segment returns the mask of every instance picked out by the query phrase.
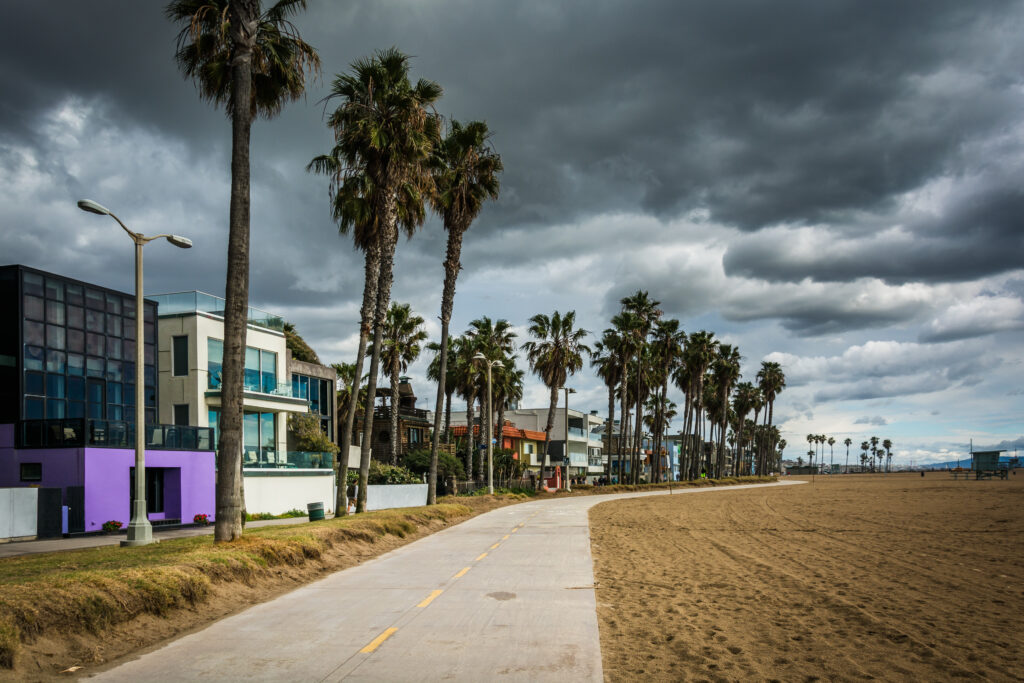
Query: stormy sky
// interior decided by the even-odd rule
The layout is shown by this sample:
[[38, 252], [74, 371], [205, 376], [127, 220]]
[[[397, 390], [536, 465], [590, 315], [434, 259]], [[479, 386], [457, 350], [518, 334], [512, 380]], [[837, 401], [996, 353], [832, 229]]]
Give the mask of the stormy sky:
[[[321, 101], [333, 76], [375, 50], [395, 46], [413, 56], [413, 76], [437, 81], [446, 90], [437, 111], [460, 120], [486, 119], [505, 166], [500, 199], [486, 207], [466, 237], [452, 330], [482, 315], [510, 320], [524, 336], [529, 315], [573, 309], [581, 326], [599, 334], [625, 295], [645, 288], [689, 332], [704, 328], [741, 349], [745, 380], [767, 359], [782, 363], [788, 382], [774, 410], [791, 458], [804, 453], [809, 431], [861, 441], [873, 435], [894, 440], [897, 463], [949, 460], [974, 445], [1024, 446], [1024, 189], [1024, 5], [1020, 2], [730, 2], [398, 0], [311, 1], [295, 25], [321, 55], [325, 71], [303, 99], [253, 128], [251, 303], [292, 320], [325, 362], [353, 360], [362, 283], [362, 258], [330, 220], [326, 179], [305, 173], [305, 164], [332, 144]], [[112, 221], [78, 211], [74, 200], [92, 197], [142, 233], [177, 232], [192, 238], [197, 248], [185, 253], [158, 242], [146, 249], [148, 293], [197, 289], [223, 295], [229, 188], [229, 121], [182, 78], [173, 61], [176, 28], [164, 18], [162, 2], [5, 3], [0, 63], [0, 263], [20, 263], [128, 291], [132, 290], [132, 246]], [[433, 217], [411, 241], [399, 244], [394, 299], [411, 303], [437, 338], [444, 232]], [[605, 410], [607, 393], [588, 368], [574, 381], [573, 407]], [[424, 408], [432, 395], [421, 361], [410, 372]], [[531, 377], [524, 405], [546, 406], [546, 391]]]

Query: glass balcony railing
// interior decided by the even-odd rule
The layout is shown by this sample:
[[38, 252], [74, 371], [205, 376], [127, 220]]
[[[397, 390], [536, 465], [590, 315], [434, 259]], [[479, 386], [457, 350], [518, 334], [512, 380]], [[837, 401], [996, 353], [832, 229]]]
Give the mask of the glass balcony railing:
[[[225, 309], [225, 299], [199, 291], [190, 291], [164, 294], [149, 295], [145, 297], [158, 303], [158, 316], [197, 312], [203, 312], [223, 317]], [[248, 313], [248, 322], [253, 325], [277, 331], [283, 331], [284, 320], [280, 316], [249, 306]]]
[[582, 428], [569, 427], [569, 434], [581, 438], [585, 438], [586, 434]]
[[[31, 420], [21, 422], [19, 428], [19, 448], [97, 447], [118, 448], [135, 448], [135, 423], [129, 421], [76, 418], [75, 419]], [[174, 425], [146, 424], [145, 429], [145, 448], [156, 450], [175, 450], [208, 451], [214, 449], [212, 428]]]
[[248, 447], [244, 449], [243, 469], [332, 469], [333, 463], [332, 453], [324, 452], [282, 451], [271, 448], [254, 448]]

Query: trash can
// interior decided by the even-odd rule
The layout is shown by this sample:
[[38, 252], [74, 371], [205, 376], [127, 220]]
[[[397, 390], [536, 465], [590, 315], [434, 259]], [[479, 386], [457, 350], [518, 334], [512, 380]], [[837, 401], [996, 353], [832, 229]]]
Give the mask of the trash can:
[[323, 502], [308, 503], [307, 505], [309, 521], [319, 521], [325, 519], [324, 508]]

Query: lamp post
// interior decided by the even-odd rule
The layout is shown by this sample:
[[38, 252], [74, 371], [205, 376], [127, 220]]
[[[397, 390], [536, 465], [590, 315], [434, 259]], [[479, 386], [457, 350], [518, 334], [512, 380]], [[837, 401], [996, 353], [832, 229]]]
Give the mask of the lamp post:
[[143, 246], [154, 239], [166, 238], [168, 242], [180, 248], [191, 248], [192, 242], [187, 238], [170, 234], [162, 234], [150, 237], [132, 231], [112, 212], [94, 201], [86, 199], [76, 202], [82, 211], [111, 216], [132, 239], [135, 245], [135, 315], [136, 319], [135, 398], [135, 495], [132, 501], [130, 521], [127, 530], [127, 539], [121, 542], [121, 546], [139, 546], [153, 543], [152, 528], [147, 516], [145, 476], [145, 413], [144, 374]]
[[576, 393], [574, 389], [567, 387], [563, 387], [565, 394], [565, 408], [564, 406], [565, 416], [564, 422], [565, 430], [565, 447], [564, 451], [565, 467], [565, 487], [567, 491], [571, 492], [571, 485], [569, 479], [569, 465], [570, 461], [569, 456], [569, 422], [568, 418], [569, 414], [568, 399], [569, 394]]
[[500, 360], [488, 360], [481, 352], [477, 352], [472, 359], [479, 361], [484, 361], [487, 365], [487, 422], [488, 426], [487, 447], [487, 469], [488, 493], [494, 495], [493, 476], [493, 418], [492, 395], [492, 367], [504, 368]]

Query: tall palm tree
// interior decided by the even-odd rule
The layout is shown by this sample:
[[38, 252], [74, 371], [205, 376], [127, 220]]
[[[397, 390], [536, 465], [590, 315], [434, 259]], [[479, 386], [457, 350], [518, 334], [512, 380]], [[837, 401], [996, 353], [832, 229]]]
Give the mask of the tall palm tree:
[[[340, 99], [340, 104], [328, 117], [328, 126], [334, 131], [335, 145], [329, 154], [316, 158], [311, 165], [315, 170], [331, 175], [333, 184], [349, 197], [362, 198], [361, 222], [370, 225], [375, 250], [367, 251], [366, 277], [376, 282], [373, 309], [373, 350], [371, 354], [368, 393], [372, 398], [375, 394], [385, 320], [390, 301], [394, 258], [400, 226], [410, 235], [422, 223], [424, 198], [434, 191], [428, 160], [440, 135], [439, 117], [430, 110], [443, 91], [436, 83], [422, 79], [413, 84], [409, 77], [409, 57], [392, 48], [353, 62], [350, 73], [336, 75], [324, 103]], [[363, 434], [360, 455], [359, 495], [357, 513], [365, 510], [366, 487], [369, 470], [373, 406], [371, 401], [364, 409]]]
[[686, 342], [684, 363], [687, 367], [686, 374], [689, 381], [689, 387], [679, 386], [688, 396], [692, 421], [688, 416], [687, 430], [692, 424], [693, 438], [697, 446], [697, 456], [693, 463], [695, 475], [698, 463], [703, 460], [704, 449], [703, 416], [704, 384], [707, 371], [714, 357], [718, 342], [713, 338], [715, 333], [702, 330], [690, 334]]
[[632, 473], [633, 484], [639, 483], [640, 446], [642, 439], [642, 412], [644, 397], [648, 389], [644, 380], [648, 378], [650, 365], [646, 362], [650, 354], [648, 338], [656, 322], [664, 312], [658, 308], [661, 302], [651, 299], [647, 291], [639, 290], [632, 295], [621, 299], [622, 309], [634, 315], [637, 324], [630, 330], [634, 337], [634, 352], [637, 364], [635, 405], [636, 409], [636, 432], [633, 459], [635, 466]]
[[621, 337], [615, 329], [605, 329], [601, 340], [595, 343], [593, 353], [591, 357], [591, 364], [597, 371], [598, 377], [602, 379], [608, 389], [608, 414], [606, 426], [605, 452], [606, 456], [605, 467], [605, 480], [611, 483], [612, 471], [613, 434], [616, 392], [621, 382], [623, 367], [620, 356]]
[[[517, 335], [513, 332], [511, 324], [506, 320], [492, 321], [488, 316], [484, 316], [471, 322], [465, 336], [471, 337], [476, 352], [481, 354], [490, 361], [496, 361], [509, 362], [515, 350], [515, 344], [514, 340]], [[481, 411], [481, 439], [485, 434], [493, 434], [494, 416], [492, 410]], [[479, 389], [479, 396], [483, 397], [487, 394], [485, 381]], [[492, 371], [492, 386], [495, 371], [500, 371], [495, 367]], [[500, 404], [492, 401], [491, 409]], [[486, 377], [486, 373], [481, 373], [481, 379]], [[486, 425], [483, 419], [486, 411]]]
[[869, 449], [870, 445], [868, 441], [863, 441], [861, 444], [862, 453], [860, 457], [862, 470], [865, 467], [868, 459], [867, 453]]
[[480, 476], [479, 469], [474, 467], [476, 456], [474, 448], [474, 410], [480, 387], [482, 376], [479, 366], [473, 358], [477, 352], [474, 338], [467, 334], [451, 341], [456, 353], [453, 355], [455, 387], [457, 392], [467, 402], [467, 411], [466, 460], [465, 473], [468, 481], [472, 481]]
[[[583, 353], [590, 354], [590, 349], [583, 341], [588, 333], [585, 329], [575, 327], [575, 311], [569, 311], [562, 315], [556, 309], [550, 317], [544, 314], [538, 314], [530, 318], [529, 334], [534, 338], [523, 345], [531, 369], [550, 390], [549, 409], [545, 429], [544, 462], [541, 478], [550, 465], [550, 433], [554, 423], [559, 389], [565, 386], [568, 378], [583, 368]], [[568, 434], [566, 434], [565, 452], [568, 463]]]
[[461, 265], [461, 249], [463, 237], [479, 213], [486, 199], [497, 199], [499, 188], [498, 176], [503, 169], [501, 159], [489, 145], [489, 133], [485, 123], [476, 120], [465, 125], [451, 120], [447, 136], [435, 148], [432, 171], [435, 183], [435, 191], [431, 197], [432, 204], [441, 217], [447, 233], [447, 244], [444, 265], [445, 274], [442, 294], [441, 317], [440, 367], [435, 412], [430, 468], [428, 478], [428, 504], [436, 503], [436, 485], [439, 439], [441, 402], [446, 393], [447, 375], [445, 371], [448, 356], [449, 328], [453, 307], [456, 282]]
[[232, 138], [228, 249], [225, 291], [224, 338], [221, 407], [217, 465], [215, 542], [233, 541], [242, 535], [242, 476], [241, 472], [244, 356], [248, 315], [250, 194], [250, 133], [253, 120], [260, 115], [268, 119], [279, 113], [287, 102], [297, 99], [304, 93], [306, 72], [319, 73], [320, 63], [316, 50], [303, 41], [290, 19], [306, 6], [305, 0], [280, 0], [263, 12], [259, 0], [175, 0], [167, 5], [166, 17], [183, 26], [178, 34], [175, 58], [183, 73], [197, 83], [201, 97], [225, 108], [231, 119]]
[[449, 342], [444, 362], [442, 362], [440, 342], [429, 342], [426, 348], [435, 354], [427, 368], [427, 379], [436, 382], [440, 382], [442, 364], [444, 368], [445, 375], [444, 384], [444, 428], [446, 444], [450, 442], [451, 420], [451, 400], [456, 389], [455, 364], [455, 358], [457, 354], [454, 343]]
[[882, 447], [884, 448], [886, 455], [886, 472], [891, 471], [891, 455], [892, 441], [888, 439], [882, 440]]
[[834, 459], [833, 447], [836, 442], [834, 437], [829, 436], [827, 442], [830, 447], [830, 473], [831, 475], [831, 470], [833, 466], [833, 457]]
[[718, 477], [724, 476], [725, 464], [725, 435], [729, 404], [728, 398], [734, 383], [740, 378], [740, 369], [741, 355], [735, 346], [728, 344], [720, 344], [712, 365], [716, 383], [720, 393], [720, 421], [717, 472]]
[[[412, 312], [410, 305], [393, 302], [388, 312], [384, 327], [383, 346], [380, 352], [382, 363], [382, 370], [386, 371], [390, 380], [390, 457], [392, 465], [398, 465], [399, 445], [399, 395], [400, 375], [407, 370], [409, 365], [419, 357], [422, 342], [427, 339], [427, 334], [423, 327], [424, 319]], [[371, 347], [370, 353], [376, 350]]]
[[[780, 364], [772, 361], [762, 361], [757, 377], [758, 383], [767, 405], [765, 424], [769, 426], [773, 425], [773, 412], [774, 402], [777, 396], [785, 387], [785, 376]], [[774, 444], [769, 444], [765, 447], [769, 450], [774, 451]]]
[[620, 434], [617, 446], [618, 464], [617, 481], [624, 484], [627, 471], [625, 456], [632, 453], [630, 424], [631, 406], [630, 379], [636, 367], [633, 361], [636, 348], [636, 336], [633, 331], [640, 323], [635, 315], [629, 311], [622, 311], [610, 320], [618, 340], [617, 348], [619, 366], [621, 370], [619, 391], [620, 411]]
[[878, 457], [878, 446], [880, 439], [876, 436], [872, 436], [870, 439], [872, 458], [872, 469], [874, 470], [875, 466], [875, 462]]
[[[668, 383], [673, 374], [682, 362], [686, 337], [685, 333], [680, 329], [678, 320], [672, 319], [660, 319], [655, 322], [651, 340], [655, 379], [660, 378], [660, 389], [662, 401], [658, 402], [657, 406], [663, 406], [667, 396]], [[665, 431], [665, 426], [659, 423], [655, 431], [656, 435], [654, 445], [656, 452], [660, 452], [661, 438]], [[658, 461], [659, 469], [656, 480], [661, 481], [660, 458]]]
[[745, 451], [744, 446], [745, 442], [747, 415], [753, 410], [759, 390], [750, 382], [740, 382], [736, 387], [733, 402], [733, 409], [736, 414], [737, 454], [733, 469], [733, 474], [738, 475], [745, 473]]
[[846, 437], [843, 442], [846, 447], [846, 458], [845, 469], [844, 473], [848, 474], [849, 449], [852, 442], [852, 438]]

